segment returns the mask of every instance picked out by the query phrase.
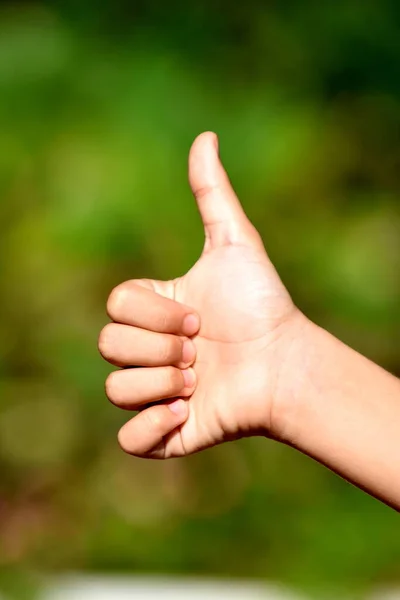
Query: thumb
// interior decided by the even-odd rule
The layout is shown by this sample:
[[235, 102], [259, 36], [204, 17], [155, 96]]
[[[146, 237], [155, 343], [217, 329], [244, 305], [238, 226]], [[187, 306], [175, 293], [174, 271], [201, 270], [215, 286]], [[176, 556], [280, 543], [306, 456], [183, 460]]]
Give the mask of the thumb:
[[198, 136], [191, 147], [189, 158], [189, 181], [199, 209], [204, 226], [206, 238], [205, 250], [228, 245], [258, 245], [262, 242], [257, 232], [247, 217], [235, 193], [219, 158], [218, 147], [218, 139], [215, 133], [207, 132]]

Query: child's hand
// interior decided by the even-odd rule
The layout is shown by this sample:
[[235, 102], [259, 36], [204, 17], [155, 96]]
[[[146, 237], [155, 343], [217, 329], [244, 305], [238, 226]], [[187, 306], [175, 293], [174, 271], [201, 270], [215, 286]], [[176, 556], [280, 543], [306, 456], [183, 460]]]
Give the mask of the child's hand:
[[140, 457], [163, 458], [186, 455], [228, 440], [251, 435], [271, 436], [296, 448], [337, 472], [346, 479], [400, 510], [399, 463], [400, 381], [306, 319], [295, 307], [267, 255], [259, 235], [244, 213], [219, 160], [216, 136], [208, 132], [196, 140], [190, 153], [189, 178], [204, 224], [206, 241], [201, 257], [186, 275], [169, 282], [143, 280], [124, 283], [113, 290], [108, 303], [108, 312], [114, 323], [107, 325], [100, 336], [99, 345], [102, 355], [116, 366], [138, 366], [113, 373], [107, 380], [107, 395], [115, 405], [140, 412], [121, 429], [118, 440], [125, 451]]
[[[154, 458], [165, 458], [189, 454], [224, 441], [244, 436], [261, 434], [280, 437], [281, 399], [286, 393], [293, 342], [297, 344], [305, 319], [295, 306], [266, 254], [261, 238], [244, 213], [218, 157], [217, 138], [213, 133], [204, 133], [194, 143], [189, 158], [189, 178], [205, 228], [205, 246], [200, 259], [186, 275], [169, 282], [143, 280], [125, 282], [112, 291], [108, 304], [108, 312], [114, 322], [106, 326], [100, 335], [99, 346], [102, 356], [119, 367], [134, 366], [142, 368], [118, 370], [107, 379], [106, 388], [109, 399], [120, 408], [141, 411], [121, 429], [118, 440], [125, 451], [138, 456]], [[145, 405], [160, 400], [165, 402], [149, 407]]]

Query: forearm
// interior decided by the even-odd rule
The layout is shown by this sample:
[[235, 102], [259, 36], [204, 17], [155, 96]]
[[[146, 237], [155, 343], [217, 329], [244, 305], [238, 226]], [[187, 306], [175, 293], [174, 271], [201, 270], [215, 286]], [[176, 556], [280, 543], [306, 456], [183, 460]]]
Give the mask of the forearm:
[[284, 416], [283, 441], [314, 458], [356, 485], [400, 511], [400, 380], [348, 347], [327, 332], [308, 322], [305, 328], [304, 343], [299, 360], [292, 397]]

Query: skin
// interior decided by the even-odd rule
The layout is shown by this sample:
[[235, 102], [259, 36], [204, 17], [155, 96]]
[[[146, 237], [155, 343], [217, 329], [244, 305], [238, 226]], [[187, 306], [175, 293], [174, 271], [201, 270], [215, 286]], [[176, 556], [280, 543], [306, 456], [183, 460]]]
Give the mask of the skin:
[[297, 448], [394, 507], [400, 509], [400, 381], [355, 352], [315, 325], [296, 307], [269, 259], [260, 236], [245, 214], [219, 159], [217, 137], [211, 133], [204, 133], [195, 140], [189, 155], [189, 180], [204, 225], [205, 243], [201, 257], [186, 274], [172, 281], [132, 280], [115, 287], [109, 298], [107, 308], [111, 321], [100, 334], [99, 349], [105, 359], [118, 367], [137, 366], [133, 369], [122, 369], [111, 374], [106, 383], [106, 393], [111, 402], [123, 409], [139, 411], [119, 432], [119, 443], [126, 452], [139, 457], [162, 459], [187, 455], [226, 441], [253, 435], [270, 437]]

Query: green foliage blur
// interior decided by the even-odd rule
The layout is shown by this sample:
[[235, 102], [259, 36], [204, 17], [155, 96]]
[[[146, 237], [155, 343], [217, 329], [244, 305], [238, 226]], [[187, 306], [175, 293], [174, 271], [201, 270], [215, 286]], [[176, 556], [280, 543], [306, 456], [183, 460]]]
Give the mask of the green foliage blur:
[[97, 334], [106, 321], [105, 302], [111, 287], [132, 277], [173, 278], [188, 269], [202, 248], [202, 229], [187, 183], [187, 155], [192, 139], [204, 129], [219, 133], [222, 157], [248, 214], [262, 233], [267, 249], [298, 305], [306, 314], [363, 353], [400, 376], [400, 5], [397, 0], [359, 0], [233, 3], [229, 0], [86, 2], [60, 0], [46, 3], [0, 3], [0, 586], [25, 599], [43, 574], [66, 571], [149, 572], [263, 578], [310, 590], [332, 586], [356, 594], [380, 582], [400, 582], [400, 525], [396, 514], [305, 457], [269, 441], [254, 439], [227, 445], [184, 460], [162, 463], [144, 462], [121, 454], [115, 436], [127, 416], [106, 402], [102, 384], [109, 371], [96, 352]]

